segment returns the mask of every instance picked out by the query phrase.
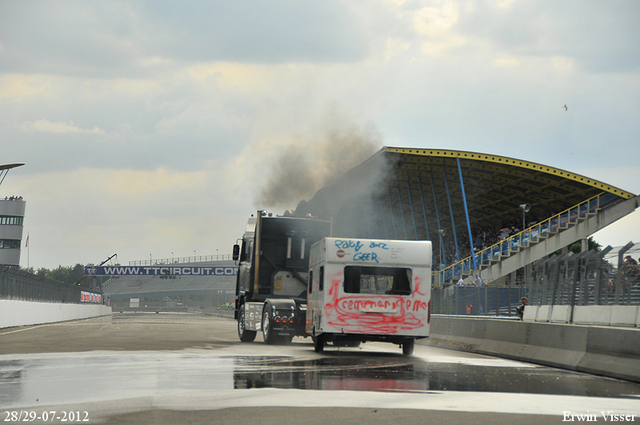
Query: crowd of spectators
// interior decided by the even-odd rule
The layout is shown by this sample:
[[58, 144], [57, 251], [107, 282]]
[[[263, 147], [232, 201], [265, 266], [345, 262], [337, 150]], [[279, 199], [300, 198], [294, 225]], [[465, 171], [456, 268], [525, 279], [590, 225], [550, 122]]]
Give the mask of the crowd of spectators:
[[[474, 238], [473, 247], [475, 254], [489, 247], [522, 231], [522, 222], [517, 223], [517, 219], [502, 224], [500, 227], [488, 226], [472, 229], [472, 234]], [[466, 232], [457, 232], [458, 249], [457, 250], [453, 237], [447, 232], [447, 236], [442, 238], [446, 261], [442, 261], [442, 249], [438, 246], [433, 248], [438, 249], [440, 261], [440, 268], [446, 267], [472, 255], [468, 236]], [[526, 226], [533, 226], [538, 221], [530, 221]]]

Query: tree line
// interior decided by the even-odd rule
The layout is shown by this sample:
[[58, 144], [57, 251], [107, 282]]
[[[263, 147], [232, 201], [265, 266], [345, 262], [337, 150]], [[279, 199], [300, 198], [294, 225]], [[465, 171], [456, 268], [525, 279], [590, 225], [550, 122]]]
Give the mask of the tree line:
[[25, 268], [20, 268], [24, 271], [28, 272], [37, 276], [69, 284], [77, 284], [81, 286], [87, 286], [91, 283], [89, 279], [83, 279], [84, 277], [85, 265], [79, 264], [79, 263], [74, 266], [59, 266], [55, 269], [39, 268], [35, 271], [33, 267]]

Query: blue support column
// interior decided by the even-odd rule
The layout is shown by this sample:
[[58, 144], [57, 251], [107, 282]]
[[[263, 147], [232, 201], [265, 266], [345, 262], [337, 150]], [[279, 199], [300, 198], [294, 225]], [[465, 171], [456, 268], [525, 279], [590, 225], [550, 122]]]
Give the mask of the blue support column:
[[[368, 236], [371, 240], [373, 238], [372, 225], [371, 223], [372, 219], [371, 211], [367, 208], [366, 207], [367, 213], [366, 215], [367, 219]], [[363, 206], [366, 205], [366, 201], [363, 197]]]
[[0, 170], [0, 178], [1, 176], [0, 185], [1, 185], [5, 178], [8, 173], [9, 170], [7, 169], [3, 170]]
[[410, 207], [413, 225], [415, 235], [415, 239], [418, 240], [418, 237], [416, 223], [415, 214], [412, 200], [411, 189], [409, 179], [407, 182], [407, 186], [409, 198]]
[[397, 188], [399, 201], [400, 205], [401, 218], [402, 220], [405, 238], [405, 240], [408, 240], [408, 234], [405, 220], [402, 202], [401, 195], [400, 187], [398, 186]]
[[377, 239], [381, 239], [377, 216], [376, 214], [375, 201], [372, 196], [371, 200], [373, 216], [376, 230]]
[[456, 250], [456, 260], [460, 262], [460, 258], [457, 238], [456, 229], [451, 201], [446, 171], [446, 168], [443, 164], [443, 173], [446, 190], [448, 203], [449, 207], [452, 226], [453, 232], [454, 242]]
[[388, 234], [386, 220], [384, 212], [384, 205], [382, 201], [382, 198], [380, 198], [381, 212], [383, 220], [383, 225], [385, 232], [385, 239], [389, 239]]
[[390, 190], [388, 193], [390, 208], [391, 215], [393, 227], [394, 235], [394, 239], [398, 239], [396, 222], [393, 210], [392, 200]]
[[435, 189], [432, 172], [430, 172], [430, 177], [435, 209], [439, 235], [440, 241], [440, 246], [441, 258], [442, 263], [446, 268], [446, 254], [443, 243], [442, 228], [440, 223], [438, 207], [436, 194]]
[[420, 177], [418, 177], [418, 183], [421, 200], [423, 210], [423, 214], [425, 223], [426, 236], [426, 240], [431, 240], [429, 232], [429, 228], [428, 224], [426, 208], [423, 192], [423, 190]]
[[469, 235], [469, 239], [471, 250], [471, 254], [473, 269], [477, 269], [477, 266], [475, 257], [474, 246], [470, 224], [469, 216], [464, 185], [463, 178], [461, 170], [461, 166], [459, 158], [457, 158], [457, 164], [458, 168], [461, 187], [463, 203], [468, 230]]

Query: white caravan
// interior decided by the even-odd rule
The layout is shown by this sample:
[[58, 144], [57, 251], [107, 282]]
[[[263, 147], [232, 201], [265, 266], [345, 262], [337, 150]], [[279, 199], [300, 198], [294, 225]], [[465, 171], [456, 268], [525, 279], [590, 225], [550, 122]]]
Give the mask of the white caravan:
[[432, 250], [430, 241], [412, 241], [330, 238], [324, 238], [311, 247], [307, 307], [306, 332], [313, 337], [316, 352], [322, 352], [326, 343], [331, 341], [336, 346], [355, 346], [364, 341], [383, 341], [401, 345], [405, 355], [412, 354], [415, 340], [429, 336], [430, 310], [431, 269]]

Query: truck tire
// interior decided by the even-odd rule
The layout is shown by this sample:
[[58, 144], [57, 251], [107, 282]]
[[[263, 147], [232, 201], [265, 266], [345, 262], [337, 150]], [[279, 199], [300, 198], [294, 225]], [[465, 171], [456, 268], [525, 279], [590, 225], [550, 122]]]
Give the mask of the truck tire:
[[269, 305], [265, 304], [263, 311], [262, 318], [262, 330], [263, 334], [264, 342], [271, 345], [277, 343], [276, 335], [272, 331], [272, 324], [269, 315]]
[[405, 341], [402, 345], [403, 356], [404, 355], [412, 355], [414, 348], [415, 342], [416, 341], [412, 339]]
[[238, 335], [241, 342], [251, 342], [255, 339], [257, 332], [255, 331], [250, 331], [246, 329], [245, 324], [245, 305], [243, 304], [240, 309], [238, 317], [238, 321], [237, 325]]
[[313, 337], [314, 345], [314, 352], [319, 353], [323, 352], [325, 343], [325, 339], [323, 335], [317, 335]]

